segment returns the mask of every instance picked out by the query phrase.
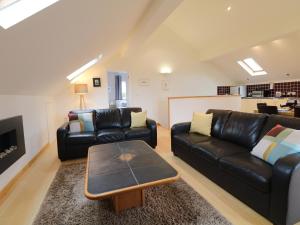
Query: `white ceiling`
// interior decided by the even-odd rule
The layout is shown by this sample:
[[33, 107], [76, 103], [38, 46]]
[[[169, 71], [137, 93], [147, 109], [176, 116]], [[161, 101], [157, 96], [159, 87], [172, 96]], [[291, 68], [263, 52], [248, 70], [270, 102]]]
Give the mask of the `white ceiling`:
[[[199, 59], [204, 60], [208, 60], [235, 50], [251, 46], [263, 41], [273, 40], [274, 38], [300, 29], [300, 0], [250, 0], [246, 1], [240, 0], [185, 0], [169, 17], [164, 24], [174, 31], [174, 32], [198, 51]], [[231, 6], [231, 11], [227, 11], [227, 6]]]
[[[299, 65], [300, 51], [300, 32], [294, 32], [292, 33], [268, 42], [262, 43], [253, 47], [243, 49], [232, 52], [216, 58], [209, 61], [211, 62], [220, 69], [228, 76], [238, 83], [242, 84], [247, 83], [268, 82], [295, 79], [300, 79], [300, 69]], [[250, 57], [252, 57], [269, 73], [265, 76], [257, 76], [253, 77], [251, 76], [237, 64], [237, 61], [244, 59]], [[290, 76], [286, 76], [286, 74], [290, 74]]]
[[0, 0], [0, 9], [9, 5], [18, 0]]
[[[200, 60], [209, 60], [222, 70], [236, 82], [245, 82], [249, 76], [236, 65], [236, 60], [245, 57], [253, 56], [269, 73], [268, 77], [247, 81], [286, 79], [282, 74], [290, 73], [292, 78], [296, 78], [300, 73], [297, 60], [300, 56], [299, 34], [295, 31], [300, 30], [300, 0], [253, 0], [249, 1], [233, 0], [185, 0], [177, 7], [182, 0], [84, 0], [60, 0], [59, 2], [7, 30], [0, 28], [0, 94], [22, 94], [51, 95], [57, 93], [68, 83], [66, 76], [100, 54], [104, 54], [104, 60], [107, 60], [123, 46], [125, 52], [129, 47], [136, 46], [157, 27], [162, 23], [170, 29], [195, 50]], [[283, 39], [276, 44], [269, 42], [279, 38]], [[229, 5], [233, 8], [229, 13], [226, 9]], [[250, 48], [258, 44], [262, 46], [259, 48]]]
[[116, 0], [62, 0], [48, 8], [14, 26], [7, 30], [0, 28], [0, 94], [49, 94], [54, 93], [60, 89], [66, 81], [65, 77], [69, 74], [101, 53], [107, 58], [115, 51], [128, 36], [135, 26], [137, 22], [151, 2], [151, 0], [128, 0], [124, 1]]

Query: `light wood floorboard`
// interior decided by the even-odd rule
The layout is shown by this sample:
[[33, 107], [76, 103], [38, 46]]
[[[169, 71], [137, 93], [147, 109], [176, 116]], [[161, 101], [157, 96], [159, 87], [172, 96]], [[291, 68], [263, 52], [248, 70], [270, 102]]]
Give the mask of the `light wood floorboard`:
[[[32, 165], [17, 182], [15, 187], [7, 197], [4, 202], [0, 203], [0, 224], [11, 225], [30, 225], [33, 221], [52, 181], [59, 167], [60, 162], [57, 158], [57, 153], [56, 144], [51, 144]], [[160, 127], [158, 129], [158, 141], [157, 152], [166, 160], [177, 169], [183, 179], [189, 184], [224, 216], [232, 223], [238, 225], [270, 225], [271, 223], [222, 189], [185, 163], [171, 154], [170, 145], [170, 130]]]
[[52, 143], [44, 152], [43, 151], [39, 157], [26, 171], [16, 182], [13, 189], [5, 199], [4, 201], [0, 203], [0, 225], [28, 225], [32, 224], [35, 216], [38, 212], [41, 204], [54, 177], [59, 167], [60, 163], [57, 157], [57, 151], [56, 144]]

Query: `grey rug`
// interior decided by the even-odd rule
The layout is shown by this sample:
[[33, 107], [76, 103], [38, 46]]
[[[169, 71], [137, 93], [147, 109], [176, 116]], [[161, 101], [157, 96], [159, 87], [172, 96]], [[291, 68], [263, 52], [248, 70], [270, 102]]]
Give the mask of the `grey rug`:
[[172, 184], [149, 188], [145, 192], [146, 203], [144, 207], [131, 209], [125, 211], [118, 215], [113, 212], [110, 200], [98, 201], [92, 201], [85, 198], [84, 193], [85, 160], [63, 163], [58, 171], [54, 180], [50, 187], [33, 225], [73, 225], [77, 224], [88, 225], [112, 225], [116, 224], [137, 225], [158, 225], [162, 224], [203, 225], [226, 225], [231, 224], [223, 217], [205, 200], [196, 192], [182, 180], [180, 180]]

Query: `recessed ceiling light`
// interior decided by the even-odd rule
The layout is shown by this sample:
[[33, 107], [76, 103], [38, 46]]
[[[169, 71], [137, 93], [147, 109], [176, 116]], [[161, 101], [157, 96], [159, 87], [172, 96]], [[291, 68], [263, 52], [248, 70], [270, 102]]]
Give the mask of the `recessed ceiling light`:
[[100, 55], [96, 58], [87, 63], [69, 75], [68, 74], [67, 79], [71, 81], [72, 80], [76, 78], [82, 74], [87, 70], [98, 62], [103, 56], [102, 54]]
[[256, 76], [265, 75], [268, 73], [252, 58], [247, 58], [245, 59], [237, 62], [237, 63], [252, 76]]
[[227, 11], [231, 11], [232, 7], [230, 6], [228, 6], [227, 9]]
[[4, 28], [5, 29], [7, 29], [22, 21], [40, 11], [59, 1], [60, 0], [15, 0], [10, 4], [0, 9], [0, 26]]

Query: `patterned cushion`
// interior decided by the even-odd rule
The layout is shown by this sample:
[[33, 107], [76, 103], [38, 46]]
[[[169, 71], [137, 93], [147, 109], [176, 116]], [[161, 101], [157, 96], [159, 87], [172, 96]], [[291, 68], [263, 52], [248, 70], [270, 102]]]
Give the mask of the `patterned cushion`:
[[83, 122], [84, 127], [84, 131], [94, 131], [94, 128], [93, 117], [92, 113], [82, 113], [78, 114], [78, 116], [79, 120]]
[[274, 165], [277, 160], [290, 154], [300, 152], [300, 130], [296, 130], [284, 127], [280, 125], [277, 125], [263, 137], [263, 138], [254, 148], [251, 153], [252, 154], [270, 163]]
[[69, 112], [68, 117], [69, 117], [69, 121], [78, 120], [78, 114], [77, 113]]
[[94, 129], [93, 114], [91, 113], [78, 113], [80, 114], [72, 113], [71, 112], [68, 114], [69, 120], [70, 122], [75, 121], [80, 121], [82, 128], [82, 130], [80, 131], [92, 132], [96, 129]]
[[75, 133], [82, 132], [83, 130], [83, 123], [79, 120], [73, 120], [69, 122], [69, 128], [70, 126], [69, 133]]

